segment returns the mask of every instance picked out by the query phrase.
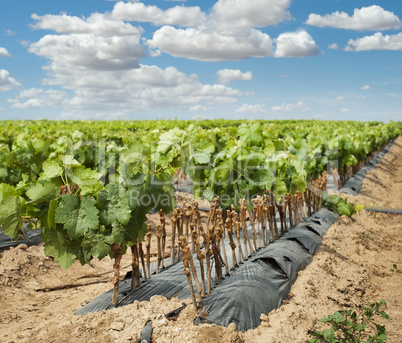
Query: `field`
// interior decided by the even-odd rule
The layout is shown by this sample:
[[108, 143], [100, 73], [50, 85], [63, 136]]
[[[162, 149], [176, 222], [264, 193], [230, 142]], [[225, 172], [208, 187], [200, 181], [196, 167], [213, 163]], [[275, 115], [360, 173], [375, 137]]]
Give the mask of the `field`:
[[[399, 234], [402, 219], [399, 215], [360, 210], [359, 206], [402, 209], [402, 144], [400, 123], [312, 122], [217, 122], [213, 123], [159, 122], [160, 130], [151, 130], [146, 122], [130, 127], [119, 121], [108, 126], [98, 123], [59, 123], [57, 127], [48, 121], [39, 126], [33, 123], [3, 122], [0, 161], [0, 221], [3, 231], [17, 239], [23, 223], [43, 227], [44, 244], [28, 247], [22, 245], [0, 253], [0, 328], [3, 342], [137, 342], [148, 319], [152, 320], [154, 341], [159, 342], [302, 342], [310, 340], [309, 332], [325, 327], [315, 321], [338, 310], [362, 306], [373, 300], [385, 300], [390, 320], [384, 322], [390, 342], [398, 342], [401, 329], [401, 241]], [[200, 213], [199, 226], [206, 228], [216, 196], [220, 196], [219, 208], [242, 214], [242, 199], [249, 199], [243, 220], [250, 222], [256, 212], [252, 201], [257, 195], [264, 196], [269, 211], [278, 212], [286, 225], [276, 228], [268, 213], [265, 230], [273, 236], [302, 217], [302, 211], [313, 211], [324, 204], [340, 214], [340, 219], [330, 228], [312, 262], [299, 275], [288, 296], [280, 308], [269, 313], [258, 327], [243, 333], [231, 325], [227, 328], [209, 324], [194, 326], [192, 320], [196, 315], [191, 299], [182, 301], [155, 296], [151, 300], [81, 316], [73, 314], [84, 304], [110, 289], [133, 266], [133, 275], [140, 270], [140, 260], [136, 253], [148, 230], [152, 232], [150, 256], [154, 262], [160, 257], [156, 235], [160, 217], [159, 213], [149, 214], [149, 210], [162, 208], [166, 216], [166, 257], [170, 251], [172, 209], [177, 205], [192, 204], [193, 196], [175, 191], [180, 173], [190, 176], [199, 207], [210, 211]], [[328, 170], [341, 184], [389, 141], [395, 139], [392, 149], [366, 177], [358, 197], [335, 193], [328, 197], [322, 192], [327, 187], [319, 184]], [[163, 315], [182, 306], [183, 302], [188, 305], [173, 321]], [[148, 201], [131, 203], [133, 189], [136, 196], [155, 195]], [[212, 221], [214, 227], [220, 227], [219, 221]], [[114, 184], [120, 187], [115, 196]], [[77, 212], [77, 220], [71, 222]]]

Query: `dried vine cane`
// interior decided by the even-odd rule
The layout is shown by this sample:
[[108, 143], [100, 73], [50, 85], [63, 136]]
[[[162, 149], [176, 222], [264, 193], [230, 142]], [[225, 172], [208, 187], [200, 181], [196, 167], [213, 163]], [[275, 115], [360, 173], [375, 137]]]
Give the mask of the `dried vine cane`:
[[187, 244], [187, 241], [184, 237], [183, 241], [185, 245], [184, 248], [182, 245], [183, 252], [186, 251], [187, 258], [192, 272], [193, 278], [195, 282], [198, 293], [198, 300], [201, 301], [201, 289], [197, 274], [197, 272], [194, 263], [190, 248]]
[[151, 241], [151, 235], [152, 235], [150, 231], [150, 225], [148, 225], [148, 231], [145, 236], [145, 241], [146, 239], [145, 245], [147, 252], [146, 260], [147, 268], [147, 278], [150, 278], [150, 259]]
[[[183, 223], [184, 215], [182, 211], [183, 210], [178, 209], [177, 213], [177, 217], [178, 219], [176, 223], [177, 229], [177, 233], [178, 237], [181, 237], [183, 234]], [[177, 251], [177, 260], [179, 260], [181, 255], [181, 246], [179, 243]]]
[[222, 258], [220, 254], [220, 245], [219, 238], [215, 233], [214, 227], [212, 225], [209, 229], [209, 233], [211, 238], [212, 251], [214, 256], [215, 266], [215, 281], [217, 285], [220, 285], [222, 278], [222, 265], [223, 263]]
[[[254, 250], [250, 239], [248, 234], [247, 225], [247, 206], [248, 202], [247, 201], [243, 199], [243, 201], [241, 201], [241, 205], [240, 209], [241, 219], [243, 234], [244, 243], [246, 244], [247, 243], [249, 247], [250, 251], [250, 255], [251, 254], [255, 253], [255, 250]], [[248, 257], [247, 249], [245, 251], [246, 253], [246, 257]]]
[[262, 201], [263, 200], [260, 200], [258, 212], [259, 212], [259, 220], [261, 225], [262, 237], [263, 246], [264, 248], [267, 244], [267, 236], [266, 225], [265, 216], [264, 205]]
[[283, 208], [281, 203], [275, 203], [277, 209], [279, 213], [281, 225], [280, 233], [281, 237], [284, 233], [284, 229], [283, 216]]
[[164, 214], [162, 210], [160, 210], [159, 213], [160, 217], [160, 221], [162, 229], [162, 263], [161, 267], [164, 268], [163, 262], [165, 257], [166, 238], [166, 220]]
[[111, 245], [111, 248], [114, 254], [114, 269], [113, 286], [112, 305], [117, 308], [118, 302], [118, 294], [120, 279], [120, 264], [122, 256], [121, 245], [115, 243]]
[[[193, 303], [194, 310], [196, 311], [198, 310], [197, 303], [194, 291], [192, 282], [191, 273], [189, 262], [189, 255], [191, 255], [191, 253], [184, 247], [185, 243], [184, 242], [182, 243], [183, 247], [183, 256], [184, 274], [186, 275], [191, 294]], [[180, 237], [179, 240], [179, 244], [181, 243], [180, 241], [182, 237]]]
[[147, 275], [145, 261], [144, 256], [144, 252], [142, 246], [142, 242], [138, 240], [138, 247], [139, 255], [140, 257], [143, 270], [143, 277], [144, 281], [147, 281]]
[[239, 258], [239, 263], [243, 263], [241, 262], [244, 261], [244, 257], [241, 245], [240, 234], [240, 221], [239, 221], [237, 213], [235, 213], [234, 222], [234, 229], [235, 231], [238, 248]]
[[219, 243], [218, 244], [222, 243], [223, 259], [223, 260], [225, 267], [226, 274], [224, 275], [229, 275], [229, 269], [227, 259], [226, 251], [224, 243], [224, 238], [223, 240], [225, 229], [224, 231], [223, 224], [222, 210], [219, 210], [217, 214], [217, 226], [216, 233], [219, 239]]
[[292, 207], [292, 199], [290, 194], [288, 192], [286, 195], [286, 199], [288, 211], [289, 223], [289, 228], [295, 227], [294, 226], [293, 218]]
[[211, 260], [212, 250], [210, 247], [211, 238], [209, 233], [210, 231], [208, 228], [208, 233], [205, 233], [203, 239], [204, 237], [204, 246], [206, 258], [207, 274], [207, 294], [210, 294], [211, 288]]
[[204, 265], [203, 261], [205, 257], [205, 252], [201, 251], [198, 237], [196, 230], [193, 230], [191, 234], [192, 236], [192, 240], [195, 242], [197, 259], [198, 259], [200, 265], [201, 277], [201, 297], [205, 297], [205, 276]]
[[207, 227], [209, 227], [211, 222], [211, 220], [213, 224], [215, 220], [215, 213], [219, 199], [219, 197], [217, 197], [213, 199], [210, 208], [207, 221]]
[[175, 235], [177, 218], [175, 214], [174, 213], [171, 219], [172, 230], [171, 235], [171, 251], [170, 262], [171, 266], [174, 262], [175, 260]]
[[231, 220], [228, 218], [227, 217], [225, 224], [225, 228], [228, 235], [229, 241], [230, 246], [232, 251], [232, 269], [235, 269], [237, 264], [236, 256], [235, 251], [236, 245], [234, 242], [232, 233]]
[[159, 272], [159, 269], [163, 259], [162, 258], [162, 245], [161, 241], [162, 235], [162, 228], [160, 224], [156, 225], [156, 229], [157, 245], [157, 263], [156, 274], [160, 273]]
[[258, 248], [262, 248], [260, 236], [259, 221], [259, 208], [257, 204], [257, 200], [255, 198], [253, 201], [254, 204], [253, 209], [253, 217], [256, 227], [256, 233], [258, 245]]
[[252, 209], [249, 213], [250, 220], [251, 226], [251, 230], [252, 240], [254, 248], [254, 251], [257, 251], [258, 247], [257, 246], [256, 240], [255, 227], [255, 217], [254, 212]]
[[131, 285], [130, 290], [132, 291], [136, 289], [136, 288], [140, 286], [140, 273], [139, 264], [138, 247], [137, 243], [129, 247], [131, 248], [132, 256], [132, 270]]
[[269, 204], [264, 208], [264, 210], [268, 219], [268, 224], [270, 229], [271, 237], [271, 241], [273, 241], [277, 239], [277, 233], [276, 233], [273, 225], [272, 212], [272, 206], [273, 205]]
[[[185, 211], [183, 208], [185, 221], [185, 236], [188, 242], [189, 234], [189, 226], [190, 220], [192, 216], [193, 212], [192, 211], [192, 207], [189, 205]], [[193, 246], [194, 248], [194, 245]]]
[[311, 216], [312, 212], [311, 207], [312, 198], [311, 200], [311, 189], [310, 191], [311, 184], [309, 184], [308, 187], [307, 192], [306, 190], [307, 196], [306, 202], [307, 204], [307, 212], [308, 216]]
[[[276, 210], [274, 205], [273, 204], [272, 210], [273, 222], [275, 231], [278, 237], [279, 234], [279, 231], [277, 226], [276, 215]], [[271, 203], [274, 204], [276, 203], [275, 193], [271, 192]]]
[[198, 204], [196, 201], [193, 206], [193, 211], [195, 219], [195, 225], [198, 237], [200, 236], [200, 232], [201, 216], [198, 208]]

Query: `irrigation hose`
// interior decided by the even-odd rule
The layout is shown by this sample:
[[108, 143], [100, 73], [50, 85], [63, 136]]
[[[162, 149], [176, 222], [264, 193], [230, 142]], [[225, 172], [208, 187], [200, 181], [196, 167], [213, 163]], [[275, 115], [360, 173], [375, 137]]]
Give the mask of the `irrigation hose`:
[[396, 209], [386, 209], [370, 208], [365, 208], [366, 211], [380, 212], [383, 213], [400, 214], [402, 214], [402, 210]]

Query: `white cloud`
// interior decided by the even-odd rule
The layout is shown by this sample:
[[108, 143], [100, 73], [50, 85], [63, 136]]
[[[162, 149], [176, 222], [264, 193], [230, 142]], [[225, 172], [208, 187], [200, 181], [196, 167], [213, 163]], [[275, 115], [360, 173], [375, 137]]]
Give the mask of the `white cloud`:
[[384, 10], [382, 7], [375, 5], [367, 7], [363, 7], [360, 9], [355, 8], [354, 13], [351, 17], [347, 13], [338, 11], [322, 16], [314, 13], [310, 14], [306, 23], [307, 24], [320, 27], [328, 27], [344, 29], [359, 30], [359, 31], [366, 30], [382, 31], [392, 29], [397, 29], [401, 27], [401, 22], [398, 17], [398, 16], [391, 12]]
[[235, 111], [238, 113], [252, 113], [254, 114], [259, 113], [263, 113], [267, 112], [267, 109], [265, 104], [257, 104], [251, 105], [246, 103], [244, 104]]
[[11, 31], [13, 30], [6, 29], [5, 32], [6, 37], [7, 36], [11, 36], [15, 35], [15, 32]]
[[357, 96], [356, 98], [359, 100], [364, 100], [367, 98], [364, 96]]
[[253, 76], [251, 72], [250, 71], [244, 72], [244, 73], [239, 70], [227, 69], [223, 69], [217, 71], [216, 75], [218, 78], [218, 82], [222, 84], [228, 84], [232, 81], [237, 80], [253, 80]]
[[327, 48], [335, 50], [339, 49], [339, 45], [337, 43], [333, 43], [327, 46], [329, 47]]
[[131, 25], [120, 20], [114, 20], [100, 13], [93, 13], [89, 18], [81, 18], [74, 16], [69, 16], [65, 14], [57, 15], [51, 15], [49, 14], [41, 16], [34, 14], [31, 17], [38, 22], [31, 26], [36, 29], [40, 29], [53, 30], [59, 33], [80, 34], [94, 34], [106, 36], [112, 36], [133, 35], [137, 36], [141, 34], [141, 30]]
[[343, 108], [339, 111], [342, 113], [346, 113], [352, 111], [348, 108]]
[[246, 29], [236, 33], [234, 30], [226, 35], [212, 30], [202, 28], [200, 29], [189, 28], [185, 29], [177, 29], [171, 26], [164, 26], [156, 31], [152, 39], [148, 41], [148, 45], [152, 48], [157, 48], [176, 57], [183, 57], [197, 60], [208, 61], [214, 61], [239, 60], [251, 57], [263, 57], [272, 55], [272, 39], [266, 34], [254, 29]]
[[211, 107], [199, 105], [200, 104], [192, 106], [189, 109], [189, 111], [196, 112], [202, 112], [211, 110]]
[[30, 89], [21, 91], [19, 95], [14, 99], [7, 101], [14, 104], [10, 107], [12, 108], [24, 109], [31, 108], [39, 108], [54, 107], [62, 104], [66, 101], [67, 97], [66, 92], [52, 89], [47, 90], [35, 88]]
[[2, 47], [0, 47], [0, 57], [11, 57], [10, 53], [8, 52], [6, 48]]
[[149, 22], [155, 25], [161, 26], [164, 25], [174, 25], [192, 27], [204, 25], [207, 18], [206, 14], [197, 6], [193, 7], [175, 6], [164, 11], [156, 6], [152, 5], [147, 6], [140, 2], [132, 3], [119, 2], [115, 5], [111, 14], [112, 18], [129, 21], [144, 22]]
[[0, 91], [8, 91], [14, 88], [21, 86], [22, 85], [13, 78], [9, 76], [9, 72], [7, 70], [1, 69], [0, 70]]
[[275, 40], [277, 48], [275, 52], [275, 57], [302, 57], [318, 55], [319, 51], [318, 47], [312, 37], [305, 31], [300, 31], [298, 32], [289, 32], [280, 34]]
[[[177, 19], [173, 20], [167, 20], [167, 14], [170, 9], [163, 11], [154, 6], [146, 6], [140, 3], [126, 3], [120, 2], [116, 4], [112, 15], [117, 18], [123, 18], [128, 17], [127, 8], [132, 8], [138, 10], [131, 13], [131, 18], [151, 22], [155, 24], [171, 24], [163, 26], [155, 32], [153, 38], [146, 42], [151, 49], [156, 49], [174, 56], [210, 62], [246, 59], [252, 57], [265, 57], [273, 55], [272, 39], [267, 34], [255, 28], [270, 26], [292, 18], [288, 10], [292, 0], [218, 0], [207, 14], [196, 8], [180, 6], [177, 10], [181, 13], [192, 10], [191, 16], [180, 15], [181, 20], [189, 17], [189, 23], [182, 22]], [[292, 46], [288, 43], [286, 49], [290, 56], [309, 56], [318, 54], [318, 49], [311, 37], [307, 34], [299, 34]], [[183, 29], [176, 28], [175, 25], [188, 27]], [[279, 41], [281, 45], [283, 37]]]
[[282, 73], [281, 78], [288, 78], [289, 76], [289, 74], [283, 74]]
[[325, 115], [321, 115], [317, 114], [319, 115], [312, 115], [311, 118], [314, 119], [322, 119], [328, 117]]
[[46, 35], [37, 42], [30, 45], [29, 52], [46, 58], [53, 61], [57, 61], [57, 67], [70, 67], [75, 69], [112, 70], [129, 69], [139, 67], [138, 59], [145, 56], [144, 47], [139, 43], [140, 35], [106, 37], [89, 34], [71, 34], [69, 35]]
[[336, 99], [337, 101], [341, 101], [344, 100], [344, 96], [337, 96]]
[[304, 112], [310, 110], [310, 108], [306, 107], [303, 101], [299, 101], [299, 102], [295, 104], [289, 103], [283, 103], [279, 106], [274, 106], [272, 107], [272, 111], [292, 111], [301, 110]]
[[367, 36], [355, 40], [351, 39], [348, 42], [348, 46], [344, 49], [347, 51], [358, 51], [381, 50], [391, 50], [402, 51], [402, 32], [394, 35], [387, 35], [383, 36], [383, 33], [378, 32], [371, 36]]
[[239, 0], [235, 1], [231, 0], [219, 0], [214, 5], [211, 12], [211, 19], [216, 27], [232, 30], [240, 27], [244, 28], [263, 27], [275, 25], [283, 21], [292, 19], [292, 17], [288, 10], [291, 4], [291, 0]]
[[370, 90], [371, 88], [371, 86], [369, 85], [365, 85], [360, 88], [363, 90]]

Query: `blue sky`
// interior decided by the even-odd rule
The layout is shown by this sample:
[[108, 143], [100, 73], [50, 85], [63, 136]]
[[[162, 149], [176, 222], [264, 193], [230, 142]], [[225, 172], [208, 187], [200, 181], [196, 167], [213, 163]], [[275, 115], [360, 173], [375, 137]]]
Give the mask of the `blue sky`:
[[402, 121], [402, 1], [308, 0], [292, 0], [117, 1], [95, 0], [49, 1], [14, 0], [3, 2], [0, 14], [0, 119], [175, 119], [213, 118], [359, 120]]

